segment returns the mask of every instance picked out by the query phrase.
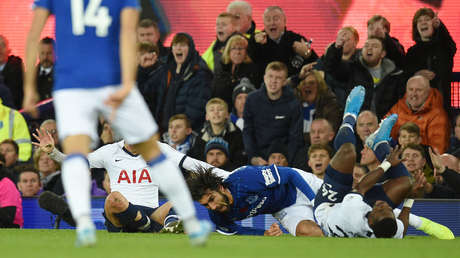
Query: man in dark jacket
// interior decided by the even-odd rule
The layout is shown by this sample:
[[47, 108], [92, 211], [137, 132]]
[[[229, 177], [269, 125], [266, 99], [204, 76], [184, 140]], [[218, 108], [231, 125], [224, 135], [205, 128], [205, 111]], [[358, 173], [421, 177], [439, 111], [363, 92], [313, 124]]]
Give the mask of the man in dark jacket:
[[377, 116], [380, 120], [404, 93], [404, 79], [403, 72], [397, 68], [393, 62], [389, 59], [385, 58], [386, 53], [382, 39], [375, 37], [369, 37], [366, 41], [361, 52], [361, 56], [355, 60], [346, 62], [341, 59], [342, 56], [343, 42], [340, 38], [327, 49], [325, 56], [325, 72], [330, 74], [338, 81], [346, 82], [345, 86], [347, 95], [355, 85], [361, 85], [366, 88], [366, 92], [363, 109], [368, 109], [376, 113]]
[[11, 51], [9, 47], [8, 40], [2, 35], [0, 35], [0, 75], [2, 75], [4, 84], [10, 89], [13, 99], [14, 108], [19, 110], [22, 106], [23, 92], [23, 63], [21, 58], [13, 55], [9, 55]]
[[168, 57], [167, 62], [167, 70], [159, 81], [159, 88], [156, 115], [162, 132], [167, 130], [169, 119], [172, 115], [182, 113], [187, 115], [191, 122], [193, 131], [198, 131], [203, 125], [205, 118], [205, 106], [211, 95], [211, 89], [212, 73], [195, 48], [194, 42], [191, 36], [185, 33], [179, 33], [174, 36], [171, 45], [171, 53]]
[[270, 6], [265, 9], [263, 17], [264, 21], [264, 31], [256, 34], [249, 40], [249, 54], [250, 56], [258, 66], [259, 72], [262, 74], [266, 67], [270, 62], [277, 61], [283, 62], [288, 68], [288, 76], [298, 74], [303, 66], [316, 60], [318, 56], [311, 48], [305, 37], [286, 29], [286, 17], [283, 10], [277, 6]]
[[264, 85], [259, 89], [249, 94], [245, 105], [243, 117], [245, 122], [243, 132], [243, 139], [245, 147], [249, 160], [252, 165], [267, 165], [267, 153], [270, 146], [273, 141], [278, 140], [289, 146], [288, 155], [289, 162], [293, 159], [297, 150], [303, 145], [303, 140], [302, 131], [303, 127], [302, 108], [300, 104], [289, 87], [284, 87], [287, 76], [287, 68], [285, 64], [280, 62], [272, 62], [267, 66], [264, 77]]

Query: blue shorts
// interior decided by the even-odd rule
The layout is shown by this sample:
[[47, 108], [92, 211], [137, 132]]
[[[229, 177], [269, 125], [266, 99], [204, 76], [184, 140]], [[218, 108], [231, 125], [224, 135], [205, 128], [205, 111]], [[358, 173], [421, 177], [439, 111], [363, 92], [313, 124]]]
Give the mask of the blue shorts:
[[[137, 232], [146, 233], [159, 232], [162, 228], [163, 230], [163, 225], [160, 224], [152, 220], [149, 227], [142, 231], [136, 228], [132, 228], [128, 226], [118, 227], [117, 227], [110, 222], [106, 216], [106, 214], [104, 210], [103, 215], [105, 219], [105, 225], [107, 229], [108, 232], [124, 232], [133, 233]], [[140, 210], [145, 215], [150, 217], [157, 208], [152, 208], [144, 206], [138, 205], [133, 205], [136, 209]]]
[[324, 202], [333, 203], [339, 203], [343, 201], [344, 196], [351, 192], [352, 188], [353, 180], [352, 174], [345, 174], [338, 171], [328, 165], [327, 169], [326, 169], [323, 183], [316, 195], [314, 205], [315, 208]]

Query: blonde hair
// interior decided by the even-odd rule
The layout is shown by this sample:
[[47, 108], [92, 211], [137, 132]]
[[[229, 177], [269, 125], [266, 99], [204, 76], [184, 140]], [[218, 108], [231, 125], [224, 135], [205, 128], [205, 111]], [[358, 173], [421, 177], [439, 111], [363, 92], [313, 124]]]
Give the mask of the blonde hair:
[[210, 106], [211, 105], [218, 104], [223, 106], [226, 111], [228, 111], [228, 105], [223, 99], [217, 97], [210, 99], [207, 103], [205, 108], [206, 110], [207, 113]]
[[355, 39], [357, 44], [359, 41], [359, 34], [355, 27], [350, 26], [346, 26], [342, 28], [338, 31], [340, 32], [341, 31], [345, 31], [343, 30], [350, 32], [353, 36]]
[[[243, 45], [247, 50], [248, 45], [248, 41], [244, 36], [240, 35], [233, 35], [228, 41], [225, 47], [221, 59], [222, 57], [222, 63], [227, 64], [231, 63], [230, 54], [231, 48], [235, 46], [236, 45]], [[247, 53], [246, 57], [243, 61], [244, 63], [248, 63], [252, 62], [252, 61]]]

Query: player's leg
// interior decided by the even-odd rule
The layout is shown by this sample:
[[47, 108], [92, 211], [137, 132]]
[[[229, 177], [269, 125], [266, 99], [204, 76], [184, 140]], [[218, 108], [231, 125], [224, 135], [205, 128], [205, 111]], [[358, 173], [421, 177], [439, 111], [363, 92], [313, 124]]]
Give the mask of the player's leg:
[[346, 105], [342, 124], [334, 140], [334, 146], [337, 151], [330, 162], [330, 166], [338, 172], [346, 174], [352, 174], [356, 158], [356, 151], [354, 146], [356, 142], [354, 127], [356, 123], [357, 116], [363, 103], [365, 95], [365, 89], [361, 86], [356, 86], [350, 93], [346, 101]]
[[91, 180], [88, 161], [86, 157], [90, 150], [91, 140], [97, 137], [96, 129], [97, 107], [97, 90], [68, 89], [54, 92], [54, 102], [59, 133], [62, 140], [62, 147], [67, 156], [62, 164], [62, 176], [63, 184], [70, 209], [77, 225], [77, 245], [85, 246], [94, 244], [96, 240], [95, 227], [91, 219], [91, 195], [90, 197]]
[[310, 220], [303, 220], [301, 221], [300, 221], [296, 228], [296, 236], [301, 236], [318, 237], [325, 236], [320, 228], [314, 221]]
[[184, 233], [183, 226], [183, 224], [179, 217], [176, 213], [172, 206], [172, 203], [168, 201], [156, 209], [150, 216], [151, 220], [163, 225], [163, 230], [162, 228], [161, 232], [170, 233]]
[[273, 214], [272, 214], [291, 235], [297, 236], [301, 236], [320, 237], [324, 235], [320, 227], [315, 223], [314, 219], [312, 201], [307, 198], [300, 190], [297, 190], [296, 202], [290, 206], [287, 207]]
[[[429, 219], [424, 217], [418, 216], [410, 212], [409, 217], [409, 225], [417, 229], [418, 230], [422, 231], [429, 235], [430, 235], [439, 239], [443, 239], [450, 240], [455, 238], [455, 237], [450, 229], [443, 225], [435, 222]], [[398, 217], [401, 211], [401, 210], [397, 208], [393, 210], [395, 217]]]
[[131, 204], [121, 193], [115, 191], [110, 194], [106, 199], [104, 210], [105, 216], [115, 228], [116, 230], [112, 231], [108, 228], [109, 232], [118, 232], [122, 229], [126, 232], [155, 232], [159, 231], [162, 227], [162, 222], [160, 223], [151, 220], [151, 216], [155, 211], [155, 209], [146, 207], [140, 208], [144, 206], [139, 206]]
[[342, 123], [336, 136], [334, 140], [334, 146], [335, 150], [339, 150], [341, 146], [345, 143], [351, 143], [355, 146], [356, 140], [354, 130], [354, 125], [355, 127], [357, 117], [364, 101], [365, 91], [364, 87], [360, 86], [356, 86], [350, 93], [347, 98]]
[[[189, 234], [192, 244], [197, 245], [204, 244], [211, 229], [211, 224], [200, 223], [196, 217], [196, 211], [191, 196], [181, 172], [176, 165], [167, 159], [165, 155], [161, 152], [157, 143], [158, 136], [153, 136], [156, 132], [158, 127], [154, 121], [142, 97], [135, 86], [125, 100], [118, 108], [115, 119], [112, 124], [115, 130], [122, 134], [126, 142], [133, 145], [136, 150], [144, 159], [152, 170], [152, 177], [159, 185], [162, 191], [173, 204], [175, 210], [184, 222], [185, 231]], [[106, 116], [110, 115], [111, 110], [107, 108], [103, 111]]]

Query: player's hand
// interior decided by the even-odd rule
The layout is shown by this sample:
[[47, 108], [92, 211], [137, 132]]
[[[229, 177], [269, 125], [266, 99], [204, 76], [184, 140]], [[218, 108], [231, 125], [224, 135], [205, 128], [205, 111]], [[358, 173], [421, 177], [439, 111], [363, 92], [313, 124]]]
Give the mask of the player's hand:
[[279, 236], [283, 234], [283, 233], [278, 224], [276, 222], [272, 224], [269, 229], [264, 232], [264, 236]]
[[422, 69], [415, 73], [415, 75], [420, 75], [431, 81], [431, 80], [435, 78], [436, 74], [433, 72], [427, 69]]
[[107, 98], [104, 103], [108, 106], [112, 108], [112, 112], [110, 116], [109, 121], [112, 122], [115, 118], [117, 108], [121, 105], [124, 100], [129, 94], [131, 89], [127, 87], [122, 87]]
[[34, 142], [31, 143], [35, 146], [36, 146], [46, 153], [49, 154], [54, 150], [55, 146], [54, 140], [51, 134], [48, 132], [44, 130], [36, 129], [36, 133], [32, 134], [34, 138], [38, 141], [38, 143]]
[[24, 112], [28, 113], [34, 118], [38, 118], [39, 114], [39, 113], [36, 107], [36, 104], [38, 101], [39, 100], [37, 92], [34, 90], [30, 90], [32, 91], [28, 91], [24, 92], [24, 97], [22, 106], [24, 111]]
[[405, 159], [401, 159], [402, 147], [401, 149], [399, 145], [397, 145], [388, 155], [386, 158], [387, 161], [390, 162], [391, 166], [395, 166], [401, 163]]
[[267, 34], [264, 32], [260, 32], [256, 34], [255, 34], [254, 38], [256, 43], [261, 44], [266, 44], [267, 42]]

